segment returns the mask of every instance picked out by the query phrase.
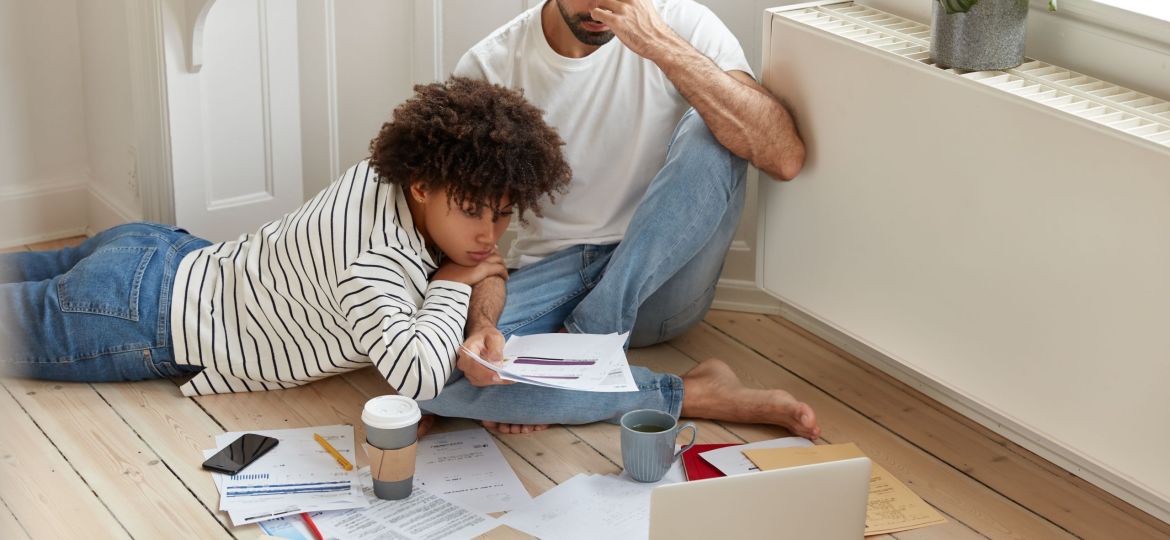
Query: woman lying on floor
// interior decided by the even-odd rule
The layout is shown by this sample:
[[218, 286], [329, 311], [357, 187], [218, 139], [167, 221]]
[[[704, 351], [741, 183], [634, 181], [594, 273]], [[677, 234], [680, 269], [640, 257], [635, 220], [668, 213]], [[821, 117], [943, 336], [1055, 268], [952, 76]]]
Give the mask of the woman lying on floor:
[[145, 223], [127, 224], [103, 231], [73, 249], [0, 255], [0, 374], [67, 381], [125, 381], [194, 375], [180, 387], [184, 396], [288, 388], [373, 364], [399, 393], [423, 400], [437, 395], [452, 372], [463, 335], [471, 287], [489, 275], [508, 276], [495, 245], [515, 212], [539, 211], [539, 200], [566, 187], [571, 173], [561, 154], [562, 139], [518, 92], [470, 79], [416, 87], [416, 95], [397, 108], [371, 144], [371, 157], [357, 164], [301, 208], [234, 241], [213, 244], [176, 227]]

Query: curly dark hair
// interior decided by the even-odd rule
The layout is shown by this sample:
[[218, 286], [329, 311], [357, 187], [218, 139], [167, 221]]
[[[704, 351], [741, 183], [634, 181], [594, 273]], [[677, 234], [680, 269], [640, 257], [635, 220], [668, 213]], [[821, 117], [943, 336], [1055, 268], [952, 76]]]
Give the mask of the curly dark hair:
[[415, 95], [395, 109], [390, 122], [384, 123], [378, 135], [370, 144], [371, 164], [380, 177], [378, 181], [396, 184], [405, 189], [418, 182], [424, 190], [447, 189], [450, 198], [456, 205], [479, 211], [487, 206], [497, 218], [501, 212], [500, 203], [506, 195], [523, 222], [525, 211], [541, 216], [540, 201], [547, 194], [553, 202], [556, 194], [565, 192], [572, 173], [560, 150], [564, 143], [556, 131], [544, 122], [542, 111], [527, 101], [521, 92], [474, 79], [454, 77], [444, 82], [414, 86]]

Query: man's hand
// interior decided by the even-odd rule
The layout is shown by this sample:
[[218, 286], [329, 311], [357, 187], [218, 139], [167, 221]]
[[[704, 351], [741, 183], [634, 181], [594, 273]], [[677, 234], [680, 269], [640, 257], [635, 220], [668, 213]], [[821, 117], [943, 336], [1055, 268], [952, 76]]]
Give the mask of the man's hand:
[[650, 0], [601, 0], [598, 7], [591, 11], [591, 18], [606, 25], [625, 46], [635, 53], [644, 58], [652, 59], [652, 55], [666, 44], [680, 39], [660, 16]]
[[[473, 352], [485, 360], [497, 364], [502, 364], [503, 360], [502, 354], [504, 343], [504, 337], [495, 327], [481, 329], [469, 335], [464, 343], [463, 347]], [[458, 357], [457, 366], [472, 385], [479, 387], [502, 384], [511, 384], [515, 382], [501, 379], [497, 373], [481, 364], [461, 350]]]
[[439, 268], [432, 277], [433, 280], [444, 280], [464, 283], [470, 286], [474, 286], [488, 276], [497, 276], [507, 280], [508, 272], [502, 257], [497, 253], [474, 266], [464, 266], [447, 259], [442, 262]]

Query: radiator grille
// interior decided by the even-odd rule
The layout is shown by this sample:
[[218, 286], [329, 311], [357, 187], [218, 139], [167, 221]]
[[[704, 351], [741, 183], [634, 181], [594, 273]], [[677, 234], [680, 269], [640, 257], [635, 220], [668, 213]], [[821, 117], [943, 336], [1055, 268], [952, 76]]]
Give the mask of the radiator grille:
[[[945, 69], [950, 73], [1088, 120], [1129, 135], [1170, 147], [1170, 102], [1037, 60], [1026, 59], [1025, 64], [1010, 70], [969, 72], [953, 69]], [[779, 15], [862, 44], [928, 65], [935, 65], [930, 57], [930, 26], [850, 2], [783, 11]]]

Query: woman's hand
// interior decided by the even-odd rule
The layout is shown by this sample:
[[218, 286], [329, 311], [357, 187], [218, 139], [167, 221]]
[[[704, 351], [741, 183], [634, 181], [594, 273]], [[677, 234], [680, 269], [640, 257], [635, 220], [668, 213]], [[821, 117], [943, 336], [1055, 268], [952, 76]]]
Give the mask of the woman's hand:
[[474, 266], [464, 266], [454, 262], [450, 259], [446, 259], [432, 277], [432, 280], [442, 280], [460, 282], [470, 286], [474, 286], [487, 277], [496, 276], [506, 280], [508, 276], [508, 271], [501, 256], [497, 253], [492, 255], [483, 261]]
[[497, 372], [481, 364], [467, 354], [463, 349], [469, 350], [489, 362], [499, 365], [503, 364], [502, 352], [505, 341], [501, 333], [495, 328], [487, 328], [482, 331], [470, 334], [464, 343], [458, 355], [457, 366], [472, 385], [479, 387], [504, 384], [511, 384], [515, 382], [501, 379]]

